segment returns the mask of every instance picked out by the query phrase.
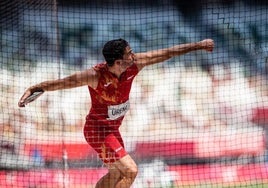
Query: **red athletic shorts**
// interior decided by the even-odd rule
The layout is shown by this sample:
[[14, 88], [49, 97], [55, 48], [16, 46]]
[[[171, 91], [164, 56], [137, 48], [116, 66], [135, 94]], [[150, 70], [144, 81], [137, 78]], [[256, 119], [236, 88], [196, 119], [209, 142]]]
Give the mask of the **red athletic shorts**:
[[100, 158], [103, 162], [107, 164], [112, 163], [118, 160], [127, 155], [121, 135], [118, 128], [111, 127], [107, 126], [102, 126], [90, 125], [88, 122], [84, 127], [84, 134], [85, 138], [88, 143], [98, 154]]

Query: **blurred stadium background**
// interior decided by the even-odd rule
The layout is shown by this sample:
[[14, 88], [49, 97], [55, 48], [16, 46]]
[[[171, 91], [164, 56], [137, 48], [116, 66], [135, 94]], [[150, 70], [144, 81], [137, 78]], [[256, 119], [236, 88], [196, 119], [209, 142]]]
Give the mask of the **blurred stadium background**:
[[135, 52], [140, 52], [182, 43], [198, 41], [208, 37], [215, 40], [215, 49], [213, 53], [195, 52], [176, 58], [162, 64], [149, 67], [142, 71], [133, 84], [131, 95], [131, 109], [127, 115], [121, 128], [127, 149], [138, 163], [140, 171], [133, 187], [137, 188], [174, 187], [268, 187], [267, 145], [268, 107], [268, 86], [267, 82], [268, 64], [268, 1], [240, 0], [204, 0], [200, 1], [190, 0], [185, 1], [167, 0], [105, 0], [97, 1], [75, 0], [11, 0], [0, 0], [0, 69], [2, 77], [0, 81], [1, 90], [0, 103], [1, 114], [0, 187], [72, 187], [91, 187], [106, 171], [93, 150], [87, 145], [82, 133], [83, 124], [90, 106], [90, 98], [86, 87], [47, 93], [23, 109], [17, 108], [17, 102], [27, 87], [40, 81], [59, 78], [89, 67], [104, 60], [101, 55], [102, 46], [108, 39], [123, 38], [129, 42]]

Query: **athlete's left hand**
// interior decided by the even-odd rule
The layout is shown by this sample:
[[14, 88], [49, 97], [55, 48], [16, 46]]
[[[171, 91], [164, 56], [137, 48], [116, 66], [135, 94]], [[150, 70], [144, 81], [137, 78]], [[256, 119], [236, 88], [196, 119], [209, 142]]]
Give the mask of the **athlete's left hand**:
[[214, 47], [214, 41], [211, 39], [205, 39], [201, 41], [200, 40], [201, 47], [205, 50], [211, 52], [213, 51]]

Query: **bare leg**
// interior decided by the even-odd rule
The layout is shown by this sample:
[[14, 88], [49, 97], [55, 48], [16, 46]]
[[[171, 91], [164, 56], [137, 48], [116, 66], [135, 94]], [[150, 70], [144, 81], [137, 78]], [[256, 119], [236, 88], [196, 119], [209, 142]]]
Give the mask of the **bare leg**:
[[96, 188], [114, 188], [116, 184], [120, 179], [121, 175], [121, 172], [117, 169], [113, 168], [115, 169], [109, 169], [109, 172], [99, 180], [95, 187]]
[[119, 169], [121, 173], [121, 177], [119, 180], [116, 184], [115, 188], [130, 188], [130, 187], [134, 181], [137, 175], [138, 171], [137, 166], [133, 159], [128, 155], [118, 161], [113, 164], [115, 167]]
[[130, 187], [134, 181], [137, 175], [138, 170], [136, 165], [132, 158], [128, 155], [126, 155], [126, 156], [114, 163], [109, 165], [109, 172], [99, 180], [95, 188], [130, 188]]

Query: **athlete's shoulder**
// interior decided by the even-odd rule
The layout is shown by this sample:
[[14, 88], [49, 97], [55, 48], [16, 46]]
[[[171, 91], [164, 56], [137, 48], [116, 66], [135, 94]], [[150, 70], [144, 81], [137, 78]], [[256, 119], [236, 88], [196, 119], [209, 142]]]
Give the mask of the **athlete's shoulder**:
[[136, 63], [133, 63], [127, 70], [131, 72], [138, 73], [139, 71], [139, 69]]
[[96, 88], [98, 83], [99, 78], [101, 74], [100, 72], [95, 70], [94, 67], [92, 67], [90, 68], [85, 70], [77, 74], [78, 77], [81, 77], [81, 79], [84, 83], [93, 88]]
[[105, 62], [101, 62], [103, 63], [99, 63], [93, 66], [93, 69], [98, 72], [100, 71], [104, 71], [107, 70], [107, 63]]

